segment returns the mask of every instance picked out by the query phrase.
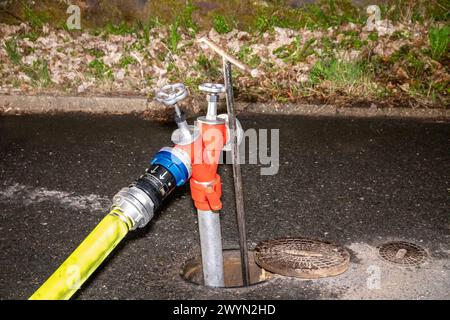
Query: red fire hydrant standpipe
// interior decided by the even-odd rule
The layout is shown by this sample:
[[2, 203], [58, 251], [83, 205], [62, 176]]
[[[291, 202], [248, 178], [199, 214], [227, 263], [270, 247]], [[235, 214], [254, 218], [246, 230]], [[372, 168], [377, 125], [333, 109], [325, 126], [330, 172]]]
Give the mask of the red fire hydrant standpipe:
[[[222, 193], [221, 184], [221, 179], [217, 172], [220, 156], [225, 147], [229, 148], [227, 142], [232, 135], [228, 127], [228, 115], [217, 115], [217, 104], [219, 100], [219, 94], [225, 92], [225, 86], [221, 84], [205, 83], [198, 88], [207, 94], [208, 108], [206, 116], [198, 117], [194, 126], [188, 126], [184, 115], [175, 103], [187, 96], [181, 90], [183, 84], [167, 85], [157, 95], [157, 100], [167, 105], [173, 105], [176, 111], [175, 120], [179, 127], [172, 136], [172, 141], [177, 149], [178, 147], [190, 155], [192, 167], [192, 176], [190, 180], [191, 195], [198, 212], [198, 219], [202, 258], [204, 285], [214, 287], [225, 287], [222, 248], [222, 241], [219, 211], [222, 207], [221, 197]], [[242, 129], [239, 123], [239, 133], [242, 138]]]
[[243, 285], [247, 287], [250, 283], [250, 276], [248, 264], [248, 257], [247, 238], [245, 218], [242, 180], [239, 159], [240, 159], [238, 143], [238, 123], [235, 113], [234, 98], [232, 80], [232, 64], [253, 77], [258, 77], [262, 74], [256, 69], [252, 69], [229, 54], [206, 37], [202, 37], [198, 41], [201, 45], [205, 45], [217, 54], [222, 57], [223, 63], [223, 72], [226, 91], [227, 108], [229, 124], [229, 128], [231, 133], [230, 141], [233, 166], [233, 172], [236, 206], [237, 221], [238, 227], [241, 262]]
[[220, 198], [222, 193], [220, 176], [217, 173], [218, 163], [227, 138], [227, 130], [225, 120], [217, 116], [217, 103], [219, 99], [219, 94], [225, 91], [225, 87], [220, 84], [203, 84], [198, 88], [207, 93], [208, 109], [206, 116], [197, 118], [196, 124], [200, 130], [202, 143], [201, 157], [194, 157], [193, 166], [193, 173], [190, 183], [192, 197], [198, 212], [198, 218], [201, 247], [203, 272], [204, 283], [206, 286], [219, 287], [225, 286], [222, 250], [222, 241], [220, 223], [220, 216], [218, 211], [223, 207]]

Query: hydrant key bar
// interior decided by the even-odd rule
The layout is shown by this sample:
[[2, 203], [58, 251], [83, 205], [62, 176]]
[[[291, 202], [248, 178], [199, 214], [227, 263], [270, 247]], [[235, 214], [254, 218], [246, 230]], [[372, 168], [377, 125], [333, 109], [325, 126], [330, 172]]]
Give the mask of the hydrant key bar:
[[233, 161], [233, 170], [235, 193], [236, 209], [241, 257], [242, 277], [244, 286], [248, 286], [250, 283], [250, 277], [248, 263], [248, 257], [247, 238], [244, 205], [241, 170], [239, 162], [240, 155], [239, 157], [238, 137], [236, 132], [237, 126], [237, 120], [235, 114], [234, 96], [233, 92], [232, 75], [231, 63], [224, 58], [223, 61], [223, 68], [226, 90], [226, 96], [229, 126], [232, 137], [231, 144], [231, 150]]

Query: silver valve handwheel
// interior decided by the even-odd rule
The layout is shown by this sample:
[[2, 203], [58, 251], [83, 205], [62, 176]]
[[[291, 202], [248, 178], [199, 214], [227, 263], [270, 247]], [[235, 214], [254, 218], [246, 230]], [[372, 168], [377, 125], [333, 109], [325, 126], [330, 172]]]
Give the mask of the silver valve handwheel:
[[217, 94], [225, 92], [225, 86], [222, 84], [206, 83], [199, 85], [199, 90], [203, 91], [207, 93]]
[[187, 91], [185, 86], [181, 83], [176, 83], [178, 84], [170, 84], [163, 87], [160, 90], [156, 95], [156, 100], [164, 104], [169, 106], [174, 105], [178, 102], [183, 99], [187, 96]]

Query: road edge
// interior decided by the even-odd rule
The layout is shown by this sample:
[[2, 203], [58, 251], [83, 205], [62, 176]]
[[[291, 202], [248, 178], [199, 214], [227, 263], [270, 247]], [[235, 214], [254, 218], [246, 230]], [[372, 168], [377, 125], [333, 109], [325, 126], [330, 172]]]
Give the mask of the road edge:
[[[95, 96], [91, 97], [75, 96], [26, 95], [0, 95], [0, 114], [35, 114], [77, 112], [97, 114], [122, 114], [143, 113], [152, 114], [166, 111], [167, 107], [144, 97], [119, 97]], [[402, 108], [380, 108], [367, 106], [367, 108], [339, 107], [330, 105], [292, 104], [270, 103], [249, 103], [237, 102], [237, 111], [265, 114], [316, 116], [347, 117], [373, 117], [396, 118], [450, 119], [450, 109]]]
[[91, 97], [69, 96], [30, 95], [0, 95], [0, 113], [5, 114], [34, 114], [60, 112], [84, 112], [88, 113], [101, 114], [105, 113], [114, 114], [141, 113], [149, 109], [147, 98], [139, 97], [106, 97], [97, 96]]
[[361, 117], [370, 118], [374, 117], [395, 118], [439, 119], [450, 119], [450, 109], [404, 108], [397, 107], [393, 108], [380, 108], [368, 106], [369, 107], [339, 107], [331, 105], [319, 105], [301, 104], [297, 105], [273, 103], [267, 104], [260, 104], [252, 103], [247, 105], [242, 109], [248, 112], [254, 112], [268, 114], [278, 114], [312, 116], [346, 117]]

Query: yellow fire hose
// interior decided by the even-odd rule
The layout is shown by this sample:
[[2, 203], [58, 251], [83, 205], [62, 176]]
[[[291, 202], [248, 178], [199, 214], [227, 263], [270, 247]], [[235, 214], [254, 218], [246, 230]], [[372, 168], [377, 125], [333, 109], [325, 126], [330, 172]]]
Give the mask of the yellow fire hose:
[[[127, 187], [121, 189], [112, 199], [111, 212], [107, 215], [39, 289], [31, 296], [29, 300], [66, 300], [71, 298], [74, 294], [100, 265], [130, 230], [144, 227], [152, 218], [167, 196], [178, 186], [182, 186], [191, 178], [192, 172], [191, 154], [183, 149], [175, 147], [163, 147], [153, 158], [147, 171]], [[165, 85], [158, 94], [158, 101], [162, 102], [167, 105], [173, 105], [186, 97], [187, 91], [183, 84]], [[199, 137], [199, 132], [189, 127], [182, 112], [178, 108], [177, 117], [178, 133], [173, 136], [178, 138], [173, 141], [175, 145], [188, 141], [192, 145]], [[186, 144], [182, 144], [185, 148], [192, 149]]]
[[114, 209], [107, 215], [85, 239], [63, 263], [34, 294], [28, 299], [33, 300], [68, 300], [100, 265], [124, 237], [132, 227], [132, 222], [123, 215], [121, 211]]

